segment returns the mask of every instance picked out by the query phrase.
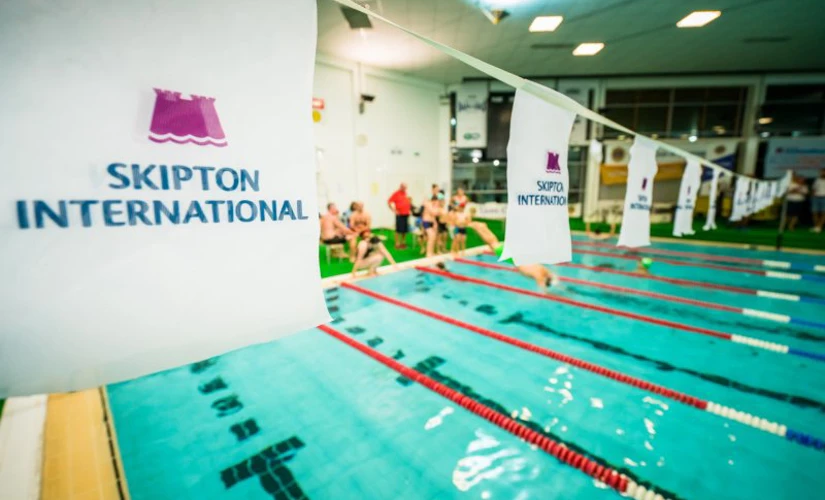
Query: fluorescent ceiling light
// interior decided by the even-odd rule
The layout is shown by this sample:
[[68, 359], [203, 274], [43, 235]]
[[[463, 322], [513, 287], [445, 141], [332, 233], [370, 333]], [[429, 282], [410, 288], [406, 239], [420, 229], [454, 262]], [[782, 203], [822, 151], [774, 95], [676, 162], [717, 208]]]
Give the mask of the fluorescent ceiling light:
[[676, 25], [681, 28], [700, 27], [704, 26], [717, 18], [721, 15], [721, 11], [694, 11], [679, 21]]
[[539, 16], [534, 19], [529, 28], [529, 32], [554, 32], [563, 21], [563, 16]]
[[596, 54], [601, 51], [604, 47], [604, 43], [588, 42], [586, 43], [582, 43], [577, 47], [573, 50], [573, 55], [578, 56], [591, 56]]

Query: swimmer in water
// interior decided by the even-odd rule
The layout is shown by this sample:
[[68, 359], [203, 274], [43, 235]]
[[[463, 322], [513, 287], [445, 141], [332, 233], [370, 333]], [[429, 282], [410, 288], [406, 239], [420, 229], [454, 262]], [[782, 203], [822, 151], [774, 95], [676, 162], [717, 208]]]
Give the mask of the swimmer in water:
[[454, 227], [454, 236], [451, 249], [453, 255], [461, 255], [462, 252], [466, 250], [466, 244], [467, 226], [472, 220], [472, 215], [466, 212], [464, 205], [457, 205], [455, 210], [452, 214], [452, 223]]
[[[559, 281], [558, 277], [541, 264], [530, 264], [528, 265], [516, 265], [516, 269], [523, 275], [535, 280], [538, 288], [542, 293], [546, 293], [549, 288], [558, 285]], [[501, 259], [504, 246], [493, 233], [489, 229], [486, 224], [476, 221], [468, 222], [468, 227], [472, 228], [479, 236], [493, 251]], [[506, 262], [514, 264], [513, 260], [509, 258]]]
[[586, 234], [589, 239], [598, 241], [612, 238], [615, 234], [616, 224], [611, 222], [610, 226], [610, 232], [607, 234], [603, 233], [601, 229], [591, 230], [589, 221], [586, 224]]
[[654, 262], [652, 258], [647, 257], [643, 257], [638, 261], [636, 271], [636, 273], [650, 275], [650, 268]]
[[356, 260], [353, 266], [352, 276], [355, 277], [358, 271], [364, 269], [368, 269], [368, 276], [373, 276], [377, 275], [377, 269], [386, 259], [395, 267], [396, 263], [392, 256], [387, 250], [379, 236], [372, 234], [370, 230], [366, 229], [361, 234], [361, 241], [358, 243]]

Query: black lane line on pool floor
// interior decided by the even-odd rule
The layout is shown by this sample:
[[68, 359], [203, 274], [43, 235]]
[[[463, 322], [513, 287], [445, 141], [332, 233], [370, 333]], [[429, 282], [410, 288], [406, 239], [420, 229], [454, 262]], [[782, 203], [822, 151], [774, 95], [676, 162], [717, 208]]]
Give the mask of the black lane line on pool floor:
[[[715, 375], [688, 368], [680, 367], [670, 363], [628, 351], [620, 347], [604, 342], [557, 330], [540, 323], [530, 321], [525, 319], [525, 312], [519, 311], [497, 322], [504, 325], [511, 324], [519, 324], [539, 332], [561, 338], [587, 344], [599, 350], [634, 359], [653, 366], [659, 371], [666, 372], [677, 372], [692, 376], [717, 385], [791, 404], [801, 408], [811, 408], [825, 414], [825, 403], [803, 396], [794, 395], [752, 386], [720, 375]], [[498, 313], [494, 305], [484, 304], [476, 307], [475, 311], [492, 317]], [[447, 300], [458, 297], [454, 289], [447, 294], [441, 296]], [[427, 274], [426, 280], [440, 280], [446, 283], [446, 278]], [[762, 355], [757, 349], [752, 349], [752, 355], [757, 356]], [[712, 338], [709, 342], [715, 342]]]
[[[667, 498], [674, 500], [681, 500], [681, 497], [670, 491], [664, 489], [638, 477], [633, 471], [624, 466], [619, 467], [615, 466], [607, 460], [591, 453], [578, 445], [544, 429], [541, 425], [529, 420], [522, 419], [520, 415], [515, 416], [502, 405], [495, 401], [482, 396], [474, 391], [471, 386], [462, 383], [452, 377], [441, 374], [435, 369], [448, 361], [438, 355], [432, 355], [427, 358], [415, 364], [411, 368], [456, 391], [478, 403], [486, 406], [500, 414], [515, 421], [537, 433], [564, 445], [570, 449], [582, 455], [604, 467], [613, 469], [629, 478], [638, 484], [648, 489], [653, 488]], [[395, 381], [405, 386], [409, 386], [414, 382], [400, 375]], [[349, 328], [357, 328], [360, 334], [366, 332], [366, 328], [357, 325]], [[339, 323], [344, 321], [344, 317], [339, 315]], [[563, 465], [567, 464], [559, 460]]]

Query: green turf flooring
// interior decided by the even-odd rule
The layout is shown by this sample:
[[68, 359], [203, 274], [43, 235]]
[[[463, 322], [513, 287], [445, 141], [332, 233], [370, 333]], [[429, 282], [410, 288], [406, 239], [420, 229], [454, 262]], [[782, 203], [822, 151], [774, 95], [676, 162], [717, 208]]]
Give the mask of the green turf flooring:
[[[684, 240], [699, 240], [754, 245], [775, 246], [777, 233], [776, 223], [753, 222], [746, 228], [742, 229], [732, 226], [726, 226], [724, 221], [718, 221], [719, 228], [712, 231], [702, 231], [703, 220], [694, 225], [695, 235], [683, 237]], [[825, 233], [812, 233], [806, 227], [790, 232], [786, 232], [783, 239], [783, 247], [790, 248], [825, 250]], [[420, 249], [411, 247], [412, 235], [408, 235], [407, 243], [410, 248], [403, 250], [393, 249], [394, 233], [387, 229], [377, 229], [375, 232], [386, 237], [386, 246], [398, 263], [421, 258]], [[347, 260], [332, 259], [330, 264], [327, 264], [323, 247], [319, 247], [319, 255], [322, 277], [333, 276], [352, 272], [352, 264]], [[672, 237], [672, 224], [651, 224], [651, 237]], [[502, 221], [484, 220], [499, 239], [504, 240], [504, 227]], [[467, 248], [470, 248], [484, 244], [472, 229], [468, 234]], [[585, 225], [582, 219], [570, 219], [571, 230], [583, 232]], [[593, 229], [599, 228], [608, 231], [608, 224], [592, 224]]]

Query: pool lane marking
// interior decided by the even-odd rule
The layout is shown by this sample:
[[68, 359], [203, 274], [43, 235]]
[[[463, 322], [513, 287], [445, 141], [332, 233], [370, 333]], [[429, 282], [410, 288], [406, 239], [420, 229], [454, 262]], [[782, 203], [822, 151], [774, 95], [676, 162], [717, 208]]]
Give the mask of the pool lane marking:
[[[620, 493], [632, 493], [633, 497], [647, 499], [648, 494], [652, 500], [657, 494], [658, 488], [647, 488], [611, 467], [603, 465], [524, 425], [510, 416], [500, 413], [445, 385], [440, 383], [418, 371], [403, 364], [361, 343], [326, 325], [319, 325], [318, 329], [379, 362], [403, 376], [421, 385], [529, 443], [538, 447], [563, 463], [567, 464], [604, 483]], [[644, 496], [638, 497], [639, 488], [645, 488]], [[607, 460], [602, 459], [591, 453], [593, 457], [606, 464]]]
[[[825, 265], [803, 265], [797, 262], [750, 258], [737, 257], [672, 250], [653, 248], [645, 248], [641, 253], [663, 255], [680, 256], [690, 258], [696, 258], [701, 260], [721, 262], [738, 263], [771, 268], [778, 269], [812, 270], [816, 272], [825, 272]], [[608, 248], [614, 249], [621, 248], [626, 248], [607, 243], [582, 241], [573, 240], [573, 244], [578, 246]]]
[[[736, 313], [743, 315], [786, 324], [801, 324], [812, 327], [825, 329], [825, 323], [820, 323], [794, 318], [787, 315], [747, 308], [742, 308], [685, 298], [673, 295], [665, 294], [606, 284], [588, 280], [559, 276], [560, 281], [609, 290], [625, 294], [638, 295], [661, 300], [691, 305], [707, 309], [712, 309]], [[456, 257], [455, 262], [481, 267], [512, 272], [517, 272], [515, 266], [496, 264]]]
[[[362, 294], [374, 299], [394, 305], [402, 308], [527, 351], [568, 364], [627, 385], [635, 387], [717, 415], [787, 439], [789, 429], [785, 425], [719, 404], [686, 394], [676, 390], [641, 379], [540, 346], [533, 344], [426, 309], [365, 288], [358, 285], [343, 283], [342, 287]], [[790, 429], [791, 436], [807, 436], [814, 447], [817, 441], [825, 444], [825, 442]]]
[[[800, 280], [820, 282], [825, 282], [824, 278], [818, 277], [804, 276], [799, 274], [774, 271], [767, 271], [748, 269], [712, 264], [700, 263], [657, 258], [657, 262], [686, 267], [706, 268], [731, 272], [762, 276], [770, 278], [790, 280]], [[589, 250], [584, 250], [576, 249], [576, 254], [594, 255], [627, 260], [638, 260], [638, 256], [645, 255], [645, 252], [635, 252], [637, 256], [625, 254], [619, 254]]]
[[[553, 301], [615, 315], [672, 328], [692, 333], [700, 334], [768, 350], [783, 354], [787, 354], [790, 350], [789, 346], [746, 336], [729, 334], [695, 326], [685, 325], [671, 321], [613, 308], [587, 303], [561, 296], [536, 292], [449, 272], [428, 268], [418, 267], [419, 270], [456, 280], [468, 282], [543, 299]], [[825, 361], [825, 355], [822, 360]]]

